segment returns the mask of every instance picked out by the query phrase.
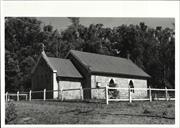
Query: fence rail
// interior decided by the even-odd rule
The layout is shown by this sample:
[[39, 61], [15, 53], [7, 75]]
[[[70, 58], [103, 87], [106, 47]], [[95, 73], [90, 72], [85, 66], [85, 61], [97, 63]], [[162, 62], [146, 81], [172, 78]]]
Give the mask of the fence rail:
[[[109, 104], [109, 102], [114, 101], [129, 101], [130, 103], [133, 101], [149, 101], [151, 102], [153, 100], [167, 100], [165, 101], [171, 100], [175, 100], [175, 89], [170, 89], [164, 88], [166, 89], [150, 88], [125, 88], [111, 87], [105, 86], [107, 87], [93, 88], [83, 88], [67, 89], [53, 90], [49, 90], [43, 89], [45, 90], [34, 91], [24, 92], [10, 93], [6, 92], [5, 95], [5, 100], [8, 101], [12, 97], [16, 97], [14, 98], [18, 101], [22, 99], [22, 97], [25, 97], [24, 100], [28, 100], [29, 98], [29, 101], [34, 100], [35, 100], [35, 98], [32, 97], [32, 94], [40, 94], [40, 99], [36, 99], [37, 100], [59, 100], [63, 101], [64, 99], [64, 93], [70, 91], [79, 91], [79, 96], [82, 101], [84, 100], [84, 91], [89, 90], [91, 90], [104, 89], [105, 93], [105, 98], [106, 104]], [[125, 98], [111, 98], [109, 92], [111, 90], [126, 90], [127, 92], [127, 97]], [[143, 91], [147, 93], [147, 96], [143, 98], [144, 97], [137, 98], [135, 97], [134, 99], [132, 92], [133, 91]], [[53, 93], [56, 92], [58, 93], [58, 99], [48, 99], [48, 93]]]
[[[125, 88], [109, 87], [107, 85], [106, 90], [106, 104], [109, 104], [109, 101], [129, 101], [131, 103], [133, 101], [149, 101], [151, 102], [153, 100], [167, 100], [165, 101], [171, 100], [175, 100], [175, 89], [171, 89], [163, 88], [165, 89], [152, 88], [148, 87], [150, 88]], [[119, 99], [117, 98], [113, 99], [109, 98], [108, 92], [109, 88], [111, 90], [127, 90], [128, 92], [128, 98], [123, 99], [119, 98]], [[132, 98], [132, 90], [136, 90], [147, 91], [148, 93], [148, 94], [146, 98]], [[174, 92], [172, 93], [174, 94], [170, 95], [171, 93], [169, 92]], [[158, 97], [161, 95], [163, 97]], [[162, 94], [163, 93], [165, 94]]]

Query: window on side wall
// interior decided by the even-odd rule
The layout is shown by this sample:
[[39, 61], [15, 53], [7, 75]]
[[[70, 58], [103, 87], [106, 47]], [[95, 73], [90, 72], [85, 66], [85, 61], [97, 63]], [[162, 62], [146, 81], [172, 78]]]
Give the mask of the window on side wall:
[[96, 88], [100, 88], [101, 87], [101, 83], [100, 82], [96, 82]]
[[134, 92], [134, 84], [132, 80], [130, 80], [129, 83], [129, 87], [131, 88], [131, 92], [135, 93]]
[[109, 87], [115, 87], [116, 86], [114, 80], [112, 78], [109, 83]]

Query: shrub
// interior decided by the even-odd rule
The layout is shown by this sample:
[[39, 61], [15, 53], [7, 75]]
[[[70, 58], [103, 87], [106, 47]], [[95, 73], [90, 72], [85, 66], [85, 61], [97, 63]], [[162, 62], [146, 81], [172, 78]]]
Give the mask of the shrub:
[[167, 112], [165, 111], [161, 114], [164, 116], [168, 115], [167, 114]]
[[168, 107], [166, 108], [169, 108], [174, 107], [172, 106], [174, 105], [170, 104], [166, 106]]
[[17, 116], [14, 103], [12, 102], [8, 102], [7, 104], [6, 102], [5, 116], [5, 122], [8, 123], [16, 118]]
[[[109, 88], [108, 93], [110, 97], [110, 99], [116, 99], [118, 97], [119, 93], [119, 91], [115, 89], [110, 89]], [[110, 86], [108, 87], [117, 87], [117, 84], [113, 83], [108, 85]]]
[[150, 114], [151, 113], [148, 109], [144, 109], [143, 113], [146, 114]]

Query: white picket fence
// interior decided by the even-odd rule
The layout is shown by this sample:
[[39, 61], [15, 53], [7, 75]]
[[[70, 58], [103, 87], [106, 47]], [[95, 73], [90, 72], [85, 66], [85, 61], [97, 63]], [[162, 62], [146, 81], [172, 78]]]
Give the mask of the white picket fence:
[[[10, 97], [15, 97], [13, 98], [17, 100], [15, 101], [19, 101], [20, 99], [20, 97], [26, 97], [23, 99], [28, 100], [29, 98], [29, 101], [34, 100], [45, 100], [43, 101], [47, 100], [47, 96], [46, 98], [47, 93], [51, 93], [56, 92], [58, 93], [58, 97], [57, 99], [63, 101], [64, 99], [63, 92], [70, 91], [75, 91], [79, 90], [80, 92], [80, 99], [82, 100], [84, 99], [83, 94], [83, 90], [88, 90], [86, 89], [79, 88], [75, 89], [68, 89], [52, 90], [47, 90], [45, 89], [41, 91], [34, 91], [30, 90], [29, 92], [21, 92], [21, 94], [18, 90], [17, 93], [10, 93], [6, 92], [5, 95], [5, 101], [8, 101], [12, 98]], [[37, 93], [41, 94], [42, 92], [42, 97], [43, 97], [42, 99], [34, 98], [33, 100], [32, 95], [35, 94], [39, 94]], [[96, 88], [92, 88], [90, 89], [94, 89]], [[55, 100], [55, 99], [51, 99], [54, 100]]]
[[[31, 101], [32, 99], [32, 94], [39, 93], [40, 93], [42, 97], [40, 100], [44, 100], [44, 101], [48, 99], [49, 100], [46, 96], [48, 92], [58, 92], [58, 100], [64, 101], [64, 97], [63, 92], [70, 91], [75, 91], [79, 90], [80, 100], [84, 101], [83, 92], [86, 90], [103, 89], [105, 90], [105, 96], [106, 104], [109, 104], [109, 102], [114, 101], [129, 101], [130, 103], [133, 101], [149, 101], [151, 102], [153, 100], [167, 100], [165, 101], [171, 100], [175, 100], [175, 89], [169, 89], [165, 88], [165, 89], [150, 88], [124, 88], [110, 87], [106, 86], [108, 87], [94, 88], [84, 88], [70, 89], [52, 90], [47, 90], [45, 89], [41, 91], [35, 91], [23, 92], [20, 93], [19, 91], [16, 93], [10, 93], [6, 92], [5, 96], [5, 100], [8, 101], [12, 97], [16, 97], [16, 100], [19, 101], [20, 99], [20, 97], [26, 97], [23, 99]], [[109, 97], [109, 90], [126, 90], [128, 93], [128, 97], [123, 99], [124, 98], [115, 98], [113, 99]], [[136, 91], [136, 90], [140, 91], [144, 91], [148, 92], [148, 93], [147, 97], [143, 98], [132, 98], [132, 90]], [[172, 92], [173, 94], [173, 96], [168, 95], [172, 93], [169, 92]], [[161, 96], [158, 94], [162, 94]], [[153, 97], [152, 95], [153, 92]], [[54, 100], [56, 99], [51, 99]]]
[[8, 101], [10, 100], [8, 99], [12, 99], [9, 97], [16, 97], [17, 101], [21, 100], [20, 99], [20, 95], [21, 96], [25, 97], [25, 100], [28, 100], [28, 94], [20, 94], [19, 91], [15, 94], [16, 93], [10, 93], [6, 92], [5, 95], [5, 100]]
[[[150, 88], [151, 87], [147, 88], [124, 88], [108, 87], [107, 85], [106, 90], [106, 104], [109, 104], [110, 101], [129, 101], [131, 103], [133, 101], [150, 101], [151, 103], [152, 99], [155, 100], [167, 100], [165, 101], [171, 100], [175, 100], [175, 89], [170, 89], [164, 88], [166, 89]], [[123, 98], [116, 99], [118, 98], [112, 99], [110, 99], [109, 96], [108, 91], [109, 89], [114, 90], [127, 90], [128, 92], [128, 98], [122, 99]], [[132, 98], [132, 90], [140, 90], [149, 92], [149, 95], [148, 93], [147, 98]], [[152, 97], [152, 93], [153, 91], [157, 91], [158, 93], [160, 92], [164, 92], [164, 96], [162, 97], [158, 97], [156, 92], [155, 94], [154, 92], [155, 96], [156, 97]], [[174, 92], [174, 97], [170, 97], [169, 95], [169, 92]]]

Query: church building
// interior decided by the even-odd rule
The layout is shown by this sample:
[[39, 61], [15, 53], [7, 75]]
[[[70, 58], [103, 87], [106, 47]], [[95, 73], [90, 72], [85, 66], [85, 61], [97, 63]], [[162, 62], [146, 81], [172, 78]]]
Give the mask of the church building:
[[[108, 86], [113, 83], [118, 87], [123, 88], [128, 88], [129, 86], [132, 88], [147, 88], [147, 79], [151, 77], [146, 73], [129, 59], [117, 57], [98, 54], [79, 51], [74, 50], [70, 50], [65, 59], [50, 57], [47, 56], [43, 50], [39, 58], [37, 63], [32, 71], [32, 91], [38, 91], [46, 89], [47, 91], [47, 98], [52, 99], [58, 99], [59, 97], [58, 91], [51, 92], [50, 90], [48, 93], [48, 90], [75, 89], [80, 88], [84, 89], [85, 88], [98, 88], [91, 90], [84, 90], [83, 95], [84, 99], [105, 99], [105, 90], [99, 88]], [[64, 92], [63, 99], [80, 99], [79, 91], [75, 90], [71, 91]], [[133, 90], [132, 95], [133, 98], [143, 98], [147, 96], [147, 91], [139, 91]], [[125, 98], [129, 95], [127, 90], [119, 90], [118, 98]], [[43, 95], [34, 95], [34, 98], [42, 98]]]

